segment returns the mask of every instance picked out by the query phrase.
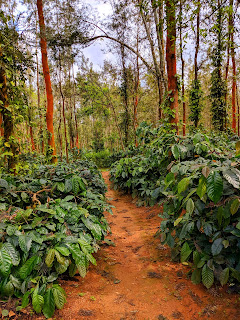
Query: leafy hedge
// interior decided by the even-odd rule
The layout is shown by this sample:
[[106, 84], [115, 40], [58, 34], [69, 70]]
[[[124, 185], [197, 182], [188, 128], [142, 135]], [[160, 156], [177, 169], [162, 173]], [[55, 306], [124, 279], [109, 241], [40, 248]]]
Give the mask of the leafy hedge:
[[[163, 205], [163, 213], [159, 215], [163, 218], [159, 233], [163, 244], [168, 244], [172, 250], [172, 258], [190, 266], [192, 271], [192, 281], [196, 283], [202, 282], [207, 288], [211, 287], [215, 280], [223, 285], [230, 281], [240, 281], [240, 190], [240, 174], [238, 157], [235, 157], [235, 137], [219, 136], [209, 136], [200, 133], [184, 138], [157, 128], [151, 138], [140, 146], [138, 155], [128, 158], [123, 158], [112, 166], [111, 173], [111, 179], [116, 187], [131, 193], [133, 197], [137, 196], [139, 205], [159, 203]], [[150, 137], [149, 133], [144, 136]]]
[[106, 187], [100, 173], [94, 164], [86, 161], [80, 161], [74, 164], [61, 163], [57, 165], [40, 166], [32, 175], [20, 176], [2, 175], [0, 181], [0, 261], [0, 292], [3, 297], [15, 296], [22, 299], [22, 304], [18, 309], [26, 307], [30, 300], [34, 309], [37, 313], [43, 312], [47, 318], [52, 317], [56, 308], [61, 309], [66, 301], [64, 291], [56, 281], [61, 274], [67, 272], [71, 278], [77, 271], [83, 278], [86, 274], [89, 263], [97, 264], [92, 254], [99, 249], [99, 244], [109, 229], [107, 222], [102, 214], [106, 210], [111, 211], [110, 206], [106, 203], [104, 195]]

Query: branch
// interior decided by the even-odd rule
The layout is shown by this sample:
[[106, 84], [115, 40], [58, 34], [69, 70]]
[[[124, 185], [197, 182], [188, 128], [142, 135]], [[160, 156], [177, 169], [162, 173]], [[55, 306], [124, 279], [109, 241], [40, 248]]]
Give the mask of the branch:
[[123, 46], [124, 46], [129, 50], [139, 57], [144, 64], [147, 68], [155, 77], [157, 76], [155, 71], [154, 71], [152, 67], [137, 51], [125, 43], [120, 40], [117, 39], [110, 36], [106, 34], [105, 35], [101, 35], [90, 38], [88, 38], [82, 41], [83, 44], [87, 44], [89, 42], [103, 38], [105, 38], [116, 42]]

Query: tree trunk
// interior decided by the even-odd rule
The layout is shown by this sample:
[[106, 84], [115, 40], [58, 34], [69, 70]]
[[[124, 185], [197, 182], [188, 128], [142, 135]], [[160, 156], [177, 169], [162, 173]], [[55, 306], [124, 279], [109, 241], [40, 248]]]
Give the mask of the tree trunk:
[[160, 120], [162, 117], [162, 112], [161, 107], [163, 100], [162, 80], [161, 77], [159, 66], [157, 62], [156, 54], [155, 51], [155, 47], [154, 42], [151, 35], [151, 31], [149, 26], [147, 23], [145, 14], [142, 9], [141, 7], [142, 5], [142, 0], [137, 0], [140, 10], [140, 14], [144, 25], [147, 36], [148, 41], [149, 41], [151, 52], [153, 60], [154, 67], [157, 80], [158, 92], [159, 96], [158, 105], [158, 119]]
[[231, 47], [230, 45], [231, 50], [232, 66], [232, 74], [233, 72], [232, 79], [232, 128], [234, 133], [236, 133], [236, 63], [235, 58], [234, 39], [234, 27], [233, 8], [233, 0], [230, 0], [230, 15], [229, 19], [230, 33], [230, 41]]
[[79, 148], [79, 139], [78, 126], [77, 119], [76, 102], [75, 82], [74, 73], [74, 67], [72, 64], [72, 68], [73, 76], [72, 74], [73, 80], [73, 100], [74, 116], [75, 123], [76, 137], [76, 146], [78, 150]]
[[125, 50], [124, 46], [121, 46], [121, 53], [122, 63], [123, 81], [123, 94], [122, 92], [124, 104], [125, 109], [124, 122], [124, 134], [125, 134], [124, 138], [124, 142], [125, 146], [127, 146], [129, 138], [129, 115], [128, 96], [128, 80], [127, 71], [125, 63]]
[[185, 94], [184, 76], [184, 70], [185, 62], [183, 56], [183, 49], [182, 32], [182, 0], [180, 0], [180, 17], [179, 21], [180, 25], [180, 49], [181, 63], [181, 67], [182, 75], [181, 73], [182, 81], [182, 95], [183, 113], [183, 136], [187, 135], [186, 134], [186, 111]]
[[170, 122], [174, 124], [178, 134], [178, 124], [179, 120], [178, 109], [178, 90], [176, 72], [176, 44], [175, 46], [176, 38], [176, 30], [175, 9], [175, 5], [174, 0], [166, 0], [166, 7], [167, 29], [166, 52], [167, 72], [168, 78], [168, 82], [169, 100], [169, 104], [171, 109], [173, 113], [170, 116]]
[[[137, 55], [136, 60], [136, 71], [135, 88], [135, 92], [134, 107], [134, 111], [133, 124], [135, 136], [135, 142], [136, 148], [138, 144], [137, 143], [136, 131], [138, 126], [137, 111], [138, 107], [139, 97], [138, 93], [140, 80], [139, 63], [139, 59]], [[139, 34], [137, 34], [137, 53], [139, 50]]]
[[51, 83], [49, 67], [48, 65], [47, 48], [46, 35], [44, 19], [43, 10], [43, 5], [42, 0], [37, 0], [37, 4], [39, 20], [40, 34], [40, 41], [42, 57], [42, 64], [45, 83], [46, 88], [47, 100], [47, 104], [46, 119], [48, 134], [48, 146], [52, 148], [52, 162], [55, 163], [57, 162], [55, 142], [54, 138], [53, 115], [54, 110], [53, 101], [53, 96]]

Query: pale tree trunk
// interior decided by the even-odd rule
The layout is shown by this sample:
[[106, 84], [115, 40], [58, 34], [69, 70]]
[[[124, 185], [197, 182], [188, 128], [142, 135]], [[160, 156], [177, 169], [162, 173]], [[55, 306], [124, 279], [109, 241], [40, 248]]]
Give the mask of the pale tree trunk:
[[77, 118], [76, 101], [76, 93], [75, 86], [74, 69], [74, 65], [72, 65], [72, 69], [73, 75], [72, 74], [73, 80], [73, 100], [74, 116], [75, 123], [76, 137], [76, 146], [78, 150], [79, 148], [79, 138], [78, 127]]

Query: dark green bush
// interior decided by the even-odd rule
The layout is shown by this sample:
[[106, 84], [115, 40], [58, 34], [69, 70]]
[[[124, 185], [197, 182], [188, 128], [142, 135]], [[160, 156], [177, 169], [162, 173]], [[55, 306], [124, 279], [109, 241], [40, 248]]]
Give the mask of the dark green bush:
[[86, 274], [89, 263], [96, 263], [92, 254], [99, 249], [99, 244], [109, 229], [103, 214], [105, 210], [112, 211], [106, 202], [104, 194], [106, 187], [100, 173], [93, 164], [88, 161], [79, 161], [73, 164], [60, 163], [56, 166], [52, 165], [40, 166], [32, 175], [20, 176], [2, 175], [0, 181], [0, 274], [0, 288], [1, 296], [6, 297], [11, 296], [22, 297], [22, 304], [19, 309], [27, 306], [30, 298], [34, 309], [37, 313], [43, 312], [47, 318], [51, 318], [56, 308], [62, 308], [66, 300], [64, 292], [56, 281], [62, 273], [68, 272], [69, 276], [73, 276], [78, 271], [83, 278]]

